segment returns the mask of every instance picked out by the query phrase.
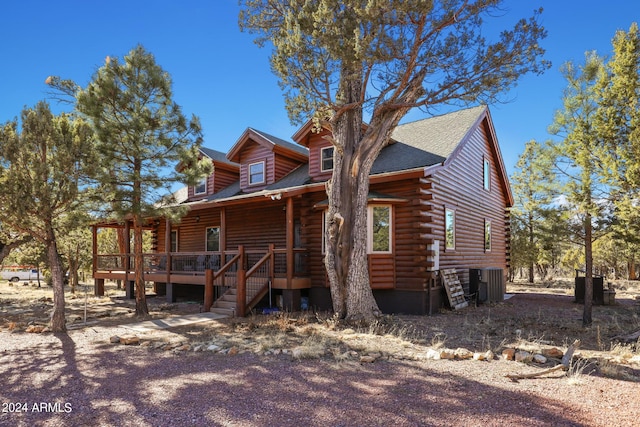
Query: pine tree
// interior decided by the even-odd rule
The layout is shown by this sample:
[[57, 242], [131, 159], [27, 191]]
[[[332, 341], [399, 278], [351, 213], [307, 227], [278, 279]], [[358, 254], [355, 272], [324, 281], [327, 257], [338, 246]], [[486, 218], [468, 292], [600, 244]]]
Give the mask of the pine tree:
[[529, 272], [528, 279], [530, 283], [534, 282], [535, 265], [539, 262], [540, 248], [539, 243], [542, 238], [543, 224], [545, 213], [553, 208], [551, 204], [553, 200], [555, 181], [552, 159], [548, 150], [534, 139], [525, 144], [525, 150], [520, 156], [516, 164], [516, 170], [511, 177], [511, 181], [515, 203], [511, 211], [514, 222], [522, 225], [515, 230], [520, 232], [511, 234], [515, 238], [520, 237], [520, 244], [512, 247], [512, 256], [514, 249], [518, 251], [514, 258], [527, 266]]
[[[330, 283], [334, 310], [342, 318], [371, 321], [379, 312], [369, 284], [366, 239], [367, 198], [369, 187], [369, 172], [380, 151], [390, 142], [391, 133], [405, 115], [415, 107], [432, 113], [439, 106], [494, 101], [523, 74], [544, 72], [549, 64], [539, 59], [544, 52], [538, 43], [547, 34], [537, 21], [538, 13], [528, 20], [521, 20], [512, 29], [501, 33], [497, 42], [488, 45], [481, 31], [484, 17], [489, 17], [505, 2], [501, 0], [463, 0], [441, 1], [409, 0], [243, 0], [240, 18], [241, 28], [257, 34], [258, 45], [273, 44], [271, 64], [285, 93], [287, 109], [292, 121], [299, 123], [313, 117], [317, 124], [328, 123], [331, 129], [334, 148], [334, 172], [327, 186], [329, 205], [327, 216], [325, 265]], [[365, 112], [369, 117], [368, 126], [363, 126]]]
[[92, 163], [90, 156], [93, 151], [92, 144], [92, 134], [87, 123], [66, 115], [54, 116], [45, 102], [39, 102], [36, 107], [23, 110], [20, 121], [21, 131], [17, 119], [6, 123], [0, 130], [0, 220], [4, 226], [23, 234], [30, 235], [45, 247], [52, 280], [54, 305], [50, 324], [52, 331], [61, 332], [66, 331], [63, 269], [58, 248], [58, 237], [65, 233], [62, 220], [83, 206], [78, 185]]
[[210, 172], [210, 163], [198, 160], [202, 137], [199, 120], [194, 115], [189, 121], [183, 114], [179, 105], [173, 101], [171, 76], [157, 64], [153, 55], [138, 45], [122, 60], [108, 56], [103, 66], [99, 68], [86, 88], [80, 88], [75, 83], [55, 77], [48, 78], [47, 82], [59, 91], [75, 97], [77, 111], [89, 121], [96, 133], [96, 150], [99, 166], [92, 177], [97, 181], [103, 208], [111, 216], [122, 221], [131, 220], [133, 225], [136, 310], [138, 316], [148, 315], [143, 274], [143, 228], [147, 218], [162, 216], [175, 218], [183, 214], [183, 210], [172, 207], [172, 201], [167, 197], [173, 184], [178, 183], [193, 185]]
[[598, 144], [596, 127], [594, 123], [600, 100], [600, 95], [596, 83], [604, 71], [604, 60], [593, 52], [585, 54], [585, 65], [578, 67], [568, 61], [561, 70], [568, 83], [563, 95], [563, 109], [557, 111], [550, 129], [551, 133], [564, 137], [555, 147], [557, 159], [556, 165], [561, 179], [564, 183], [563, 193], [575, 210], [575, 218], [579, 219], [580, 225], [576, 232], [584, 244], [585, 258], [585, 297], [582, 324], [588, 327], [592, 322], [593, 278], [593, 263], [592, 246], [594, 239], [594, 218], [600, 217], [601, 207], [596, 201], [605, 195], [606, 190], [600, 185], [602, 170], [600, 166]]
[[598, 83], [602, 96], [596, 118], [598, 137], [604, 150], [601, 160], [605, 166], [605, 175], [608, 183], [615, 192], [615, 210], [616, 222], [614, 226], [614, 232], [617, 238], [624, 241], [624, 245], [630, 248], [628, 261], [629, 278], [635, 279], [635, 250], [640, 244], [640, 215], [637, 208], [640, 198], [640, 113], [640, 32], [637, 23], [633, 23], [628, 31], [618, 30], [612, 40], [613, 54], [607, 63], [607, 73], [603, 73]]

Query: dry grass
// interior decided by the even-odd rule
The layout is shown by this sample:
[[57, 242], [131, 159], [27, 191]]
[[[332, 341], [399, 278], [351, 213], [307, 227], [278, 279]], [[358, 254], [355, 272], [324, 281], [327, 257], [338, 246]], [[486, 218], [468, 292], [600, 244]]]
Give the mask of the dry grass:
[[[268, 315], [254, 314], [246, 318], [201, 325], [176, 332], [181, 341], [207, 347], [213, 344], [221, 348], [231, 348], [263, 354], [290, 354], [294, 360], [325, 358], [339, 363], [358, 360], [362, 355], [372, 355], [376, 358], [417, 359], [429, 349], [465, 348], [473, 352], [491, 351], [499, 355], [507, 346], [535, 353], [552, 346], [564, 349], [577, 338], [583, 341], [579, 356], [584, 360], [598, 360], [598, 370], [602, 375], [637, 381], [640, 374], [636, 368], [618, 370], [617, 366], [635, 363], [640, 353], [640, 343], [620, 344], [613, 337], [640, 330], [640, 307], [633, 297], [640, 294], [640, 283], [623, 283], [616, 297], [620, 304], [594, 307], [594, 324], [586, 329], [581, 324], [582, 306], [570, 302], [573, 289], [571, 280], [533, 284], [510, 284], [507, 292], [521, 294], [518, 298], [495, 304], [486, 304], [457, 311], [445, 309], [435, 316], [384, 316], [367, 326], [348, 324], [328, 312], [275, 313]], [[11, 287], [0, 282], [0, 306], [6, 314], [0, 314], [0, 331], [24, 331], [30, 324], [46, 322], [51, 305], [50, 290], [19, 286]], [[87, 297], [90, 321], [121, 323], [134, 320], [131, 308], [132, 301], [120, 298], [101, 298]], [[200, 305], [182, 303], [168, 304], [161, 298], [149, 298], [153, 317], [197, 312]], [[85, 301], [84, 293], [68, 299], [68, 317], [81, 315]], [[576, 364], [568, 377], [577, 382], [586, 371], [591, 374], [593, 365], [588, 363]], [[109, 293], [119, 295], [123, 293], [108, 287]], [[522, 302], [529, 295], [533, 299]]]

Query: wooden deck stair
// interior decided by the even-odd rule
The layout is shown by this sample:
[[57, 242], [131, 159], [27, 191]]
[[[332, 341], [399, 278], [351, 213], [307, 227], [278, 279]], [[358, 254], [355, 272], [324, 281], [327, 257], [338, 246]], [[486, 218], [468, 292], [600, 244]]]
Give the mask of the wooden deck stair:
[[[237, 293], [236, 288], [229, 288], [225, 293], [214, 302], [209, 312], [211, 312], [230, 317], [235, 317], [236, 313], [236, 309]], [[268, 286], [264, 286], [260, 289], [252, 292], [247, 288], [247, 300], [254, 302], [247, 308], [249, 309], [253, 308], [268, 291]]]
[[465, 298], [464, 291], [459, 280], [455, 269], [442, 270], [442, 278], [444, 287], [451, 307], [455, 310], [457, 310], [468, 306], [468, 302]]
[[235, 288], [229, 288], [223, 295], [214, 302], [210, 310], [212, 312], [222, 315], [230, 317], [235, 317], [236, 305], [236, 295], [237, 293]]

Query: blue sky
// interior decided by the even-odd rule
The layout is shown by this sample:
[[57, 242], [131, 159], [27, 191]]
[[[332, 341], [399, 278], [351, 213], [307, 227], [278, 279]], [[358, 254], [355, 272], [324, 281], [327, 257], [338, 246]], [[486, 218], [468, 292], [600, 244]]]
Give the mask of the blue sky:
[[[32, 106], [48, 96], [45, 80], [48, 75], [58, 75], [85, 85], [107, 55], [121, 57], [139, 43], [155, 55], [157, 61], [173, 78], [175, 99], [187, 114], [195, 114], [201, 118], [207, 147], [226, 152], [248, 126], [288, 139], [297, 129], [289, 123], [280, 89], [268, 65], [269, 48], [260, 49], [254, 44], [250, 35], [239, 31], [237, 23], [237, 0], [112, 0], [108, 1], [62, 0], [57, 2], [30, 0], [4, 1], [0, 16], [0, 55], [3, 67], [0, 73], [0, 124], [17, 117], [24, 106]], [[534, 8], [543, 7], [542, 22], [550, 34], [542, 43], [553, 66], [543, 76], [527, 76], [503, 98], [510, 102], [489, 106], [509, 175], [526, 141], [533, 139], [543, 141], [550, 138], [546, 130], [559, 106], [565, 82], [558, 69], [566, 61], [582, 62], [586, 51], [595, 50], [602, 55], [610, 54], [612, 37], [617, 29], [628, 30], [632, 22], [640, 20], [640, 1], [634, 0], [508, 0], [506, 14], [487, 23], [493, 28], [508, 28], [519, 18], [530, 16]], [[407, 121], [425, 117], [417, 111], [408, 115]]]

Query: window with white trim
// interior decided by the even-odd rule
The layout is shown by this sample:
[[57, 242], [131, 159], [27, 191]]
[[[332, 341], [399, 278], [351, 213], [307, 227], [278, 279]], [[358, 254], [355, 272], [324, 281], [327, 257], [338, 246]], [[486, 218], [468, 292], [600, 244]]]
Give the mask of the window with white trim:
[[195, 186], [194, 185], [193, 191], [194, 189], [194, 195], [199, 195], [208, 193], [207, 192], [207, 178], [204, 178], [204, 179]]
[[368, 231], [369, 253], [392, 253], [392, 234], [391, 230], [392, 210], [390, 205], [374, 205], [368, 207]]
[[490, 191], [491, 173], [491, 165], [489, 160], [485, 156], [483, 163], [483, 186], [485, 190]]
[[206, 251], [212, 251], [216, 252], [220, 250], [220, 227], [207, 227], [206, 232]]
[[455, 250], [455, 211], [451, 209], [445, 208], [445, 249]]
[[248, 165], [248, 175], [249, 185], [261, 184], [265, 182], [265, 162], [264, 161], [260, 162], [254, 163]]
[[334, 146], [329, 146], [331, 147], [326, 147], [321, 149], [321, 157], [320, 162], [321, 172], [328, 172], [333, 170], [334, 166], [333, 153], [334, 155]]
[[170, 252], [174, 253], [179, 251], [178, 250], [178, 230], [172, 230], [170, 233]]
[[491, 251], [491, 221], [485, 219], [484, 236], [484, 247], [485, 251]]

